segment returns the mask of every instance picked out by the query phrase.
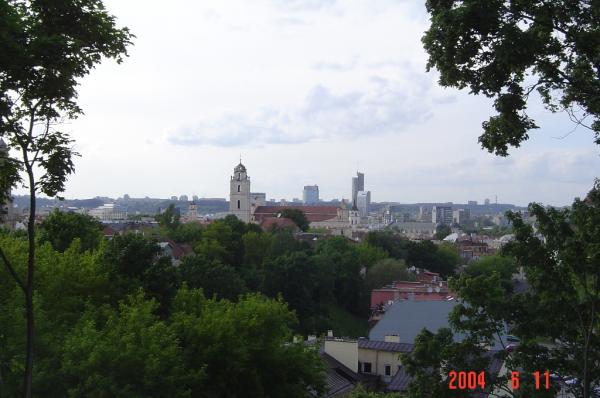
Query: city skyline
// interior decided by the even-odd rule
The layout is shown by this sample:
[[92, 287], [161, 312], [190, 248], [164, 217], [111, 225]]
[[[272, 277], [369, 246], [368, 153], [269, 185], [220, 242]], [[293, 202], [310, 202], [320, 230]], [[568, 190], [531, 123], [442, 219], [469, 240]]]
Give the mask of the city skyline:
[[[227, 198], [229, 172], [241, 152], [251, 174], [256, 176], [255, 189], [276, 198], [301, 198], [303, 185], [317, 184], [322, 198], [348, 197], [348, 177], [359, 167], [368, 177], [374, 201], [427, 202], [463, 201], [498, 197], [501, 202], [525, 205], [532, 201], [561, 206], [588, 193], [600, 164], [592, 134], [582, 128], [575, 130], [565, 114], [549, 114], [534, 97], [529, 113], [540, 124], [531, 139], [505, 159], [482, 151], [477, 142], [482, 123], [492, 112], [490, 100], [437, 86], [437, 73], [425, 73], [426, 56], [419, 40], [428, 25], [424, 4], [402, 1], [378, 1], [375, 5], [358, 2], [261, 0], [250, 5], [241, 1], [194, 4], [174, 1], [172, 8], [145, 2], [141, 13], [140, 3], [107, 1], [107, 9], [137, 36], [128, 61], [119, 66], [106, 61], [83, 80], [78, 95], [85, 115], [63, 127], [75, 140], [75, 148], [83, 157], [75, 159], [76, 174], [68, 180], [64, 196], [81, 198], [99, 196], [168, 197], [177, 194]], [[158, 20], [165, 28], [156, 30]]]

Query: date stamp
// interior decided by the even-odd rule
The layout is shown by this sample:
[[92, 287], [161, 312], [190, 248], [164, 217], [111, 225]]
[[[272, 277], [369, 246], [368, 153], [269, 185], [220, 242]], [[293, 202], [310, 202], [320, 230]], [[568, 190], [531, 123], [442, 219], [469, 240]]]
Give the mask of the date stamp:
[[[452, 390], [466, 390], [485, 389], [486, 383], [486, 376], [484, 371], [450, 371], [448, 374], [448, 388]], [[539, 390], [543, 389], [548, 390], [550, 389], [550, 372], [547, 370], [543, 372], [539, 371], [534, 371], [532, 374], [535, 385], [535, 389]], [[510, 371], [510, 386], [513, 391], [517, 390], [521, 387], [520, 372], [518, 371]]]

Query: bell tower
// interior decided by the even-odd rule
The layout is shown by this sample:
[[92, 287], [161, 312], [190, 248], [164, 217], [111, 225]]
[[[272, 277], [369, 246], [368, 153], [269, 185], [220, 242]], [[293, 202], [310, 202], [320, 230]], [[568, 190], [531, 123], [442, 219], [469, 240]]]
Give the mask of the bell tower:
[[235, 215], [240, 220], [247, 223], [250, 222], [250, 180], [247, 174], [247, 171], [240, 158], [240, 162], [234, 169], [234, 173], [230, 180], [230, 194], [229, 213]]

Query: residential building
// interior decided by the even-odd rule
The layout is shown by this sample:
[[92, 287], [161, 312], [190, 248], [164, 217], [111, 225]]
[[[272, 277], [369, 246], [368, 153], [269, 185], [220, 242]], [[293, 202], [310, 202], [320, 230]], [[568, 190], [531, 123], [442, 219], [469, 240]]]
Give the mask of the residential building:
[[230, 192], [229, 213], [234, 215], [243, 222], [250, 222], [251, 216], [250, 184], [250, 178], [248, 177], [246, 168], [241, 162], [234, 168], [234, 172], [230, 179]]
[[311, 204], [315, 204], [319, 202], [319, 190], [318, 185], [307, 185], [309, 186], [304, 186], [303, 193], [303, 203], [306, 204], [310, 205]]
[[443, 224], [444, 225], [451, 225], [453, 221], [453, 211], [451, 206], [433, 206], [431, 214], [432, 216], [432, 222], [439, 225]]

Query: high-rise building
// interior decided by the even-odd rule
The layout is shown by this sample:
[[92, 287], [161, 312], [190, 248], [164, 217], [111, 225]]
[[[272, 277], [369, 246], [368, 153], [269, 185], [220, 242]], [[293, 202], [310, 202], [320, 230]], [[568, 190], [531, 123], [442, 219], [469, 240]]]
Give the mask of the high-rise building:
[[310, 185], [308, 186], [304, 186], [303, 193], [303, 200], [304, 204], [314, 204], [319, 202], [319, 190], [318, 185]]
[[477, 203], [479, 202], [470, 200], [469, 202], [468, 200], [468, 205], [471, 206], [476, 206], [479, 204]]
[[469, 221], [470, 217], [470, 210], [468, 209], [458, 209], [453, 211], [453, 223], [459, 224], [461, 225]]
[[198, 196], [197, 195], [193, 195], [193, 201], [196, 202], [198, 201]]
[[357, 208], [361, 217], [367, 217], [369, 213], [370, 208], [371, 196], [371, 192], [369, 191], [360, 191], [357, 193], [356, 206]]
[[180, 201], [182, 201], [187, 202], [188, 200], [188, 196], [186, 195], [180, 195], [179, 200]]
[[170, 200], [173, 201], [177, 201], [178, 200], [177, 196], [171, 196]]
[[364, 173], [361, 173], [357, 171], [357, 176], [352, 178], [352, 199], [353, 203], [356, 203], [357, 199], [358, 192], [363, 191], [364, 191]]
[[486, 206], [490, 205], [490, 199], [486, 198], [484, 201], [484, 203]]
[[438, 224], [451, 225], [453, 221], [453, 212], [451, 206], [433, 206], [431, 214], [432, 216], [432, 223]]
[[247, 174], [247, 171], [244, 165], [240, 162], [234, 169], [234, 174], [230, 180], [230, 195], [229, 212], [237, 217], [237, 218], [246, 223], [250, 221], [251, 206], [250, 195], [250, 180]]

